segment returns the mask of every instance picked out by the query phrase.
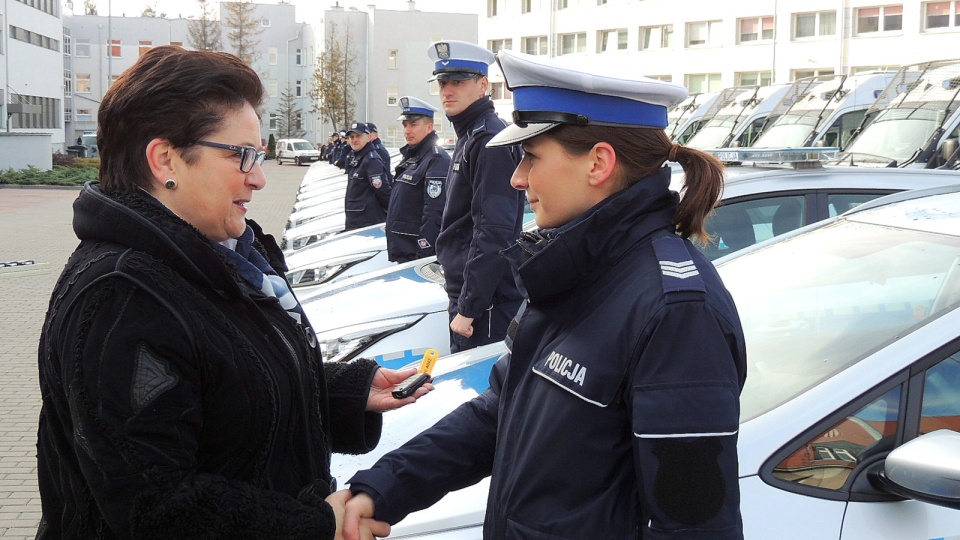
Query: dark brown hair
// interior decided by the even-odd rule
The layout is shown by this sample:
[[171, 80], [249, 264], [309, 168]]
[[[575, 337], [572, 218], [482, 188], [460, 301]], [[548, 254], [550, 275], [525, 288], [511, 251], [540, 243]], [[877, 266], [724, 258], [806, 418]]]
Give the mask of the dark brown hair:
[[[625, 188], [658, 171], [668, 159], [674, 144], [661, 129], [600, 126], [583, 126], [561, 125], [544, 134], [558, 142], [569, 155], [577, 156], [585, 154], [599, 142], [608, 142], [616, 152], [619, 175], [616, 180], [624, 183]], [[722, 193], [723, 181], [723, 165], [712, 156], [695, 149], [677, 145], [674, 156], [684, 170], [686, 182], [679, 205], [672, 219], [677, 231], [683, 238], [691, 238], [705, 245], [710, 239], [704, 227], [705, 220], [713, 210]]]
[[235, 56], [224, 52], [193, 51], [174, 46], [159, 46], [149, 50], [115, 82], [105, 96], [99, 109], [97, 141], [101, 157], [100, 172], [101, 188], [105, 191], [134, 191], [139, 187], [148, 188], [151, 173], [145, 154], [148, 143], [155, 138], [169, 140], [189, 164], [195, 159], [190, 147], [207, 135], [219, 129], [227, 113], [241, 109], [247, 102], [257, 111], [264, 99], [264, 88], [257, 73]]

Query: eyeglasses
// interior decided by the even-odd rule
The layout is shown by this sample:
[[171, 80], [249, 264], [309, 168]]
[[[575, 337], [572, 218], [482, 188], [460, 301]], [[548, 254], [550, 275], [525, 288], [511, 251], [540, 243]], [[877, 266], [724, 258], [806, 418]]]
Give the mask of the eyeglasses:
[[255, 148], [250, 146], [239, 146], [200, 140], [195, 143], [197, 145], [223, 149], [232, 151], [240, 156], [240, 171], [244, 173], [249, 173], [255, 164], [262, 165], [266, 156], [266, 152], [259, 151]]

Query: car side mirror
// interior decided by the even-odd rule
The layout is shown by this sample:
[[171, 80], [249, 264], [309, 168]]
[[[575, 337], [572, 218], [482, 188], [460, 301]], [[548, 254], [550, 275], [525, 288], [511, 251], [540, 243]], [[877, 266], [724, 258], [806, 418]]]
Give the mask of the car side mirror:
[[923, 435], [904, 444], [890, 452], [886, 458], [882, 469], [876, 475], [876, 481], [884, 490], [906, 498], [955, 509], [960, 509], [960, 433], [950, 430], [942, 429]]

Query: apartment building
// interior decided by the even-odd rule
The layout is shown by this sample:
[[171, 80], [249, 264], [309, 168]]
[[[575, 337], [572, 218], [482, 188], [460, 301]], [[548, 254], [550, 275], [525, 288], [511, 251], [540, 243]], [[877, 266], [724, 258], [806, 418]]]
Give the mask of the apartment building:
[[938, 59], [953, 58], [960, 35], [960, 1], [880, 0], [756, 0], [748, 2], [705, 0], [476, 0], [481, 5], [480, 38], [492, 51], [502, 48], [559, 58], [573, 65], [603, 66], [682, 84], [692, 92], [716, 91], [729, 86], [781, 83], [812, 75], [854, 73]]

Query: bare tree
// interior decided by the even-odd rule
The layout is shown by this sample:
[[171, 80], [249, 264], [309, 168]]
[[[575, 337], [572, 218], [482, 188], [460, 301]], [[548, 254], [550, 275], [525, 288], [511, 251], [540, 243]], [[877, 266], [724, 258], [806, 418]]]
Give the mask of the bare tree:
[[277, 113], [277, 137], [281, 139], [288, 138], [302, 138], [306, 133], [302, 128], [302, 108], [297, 105], [296, 98], [288, 85], [286, 89], [280, 94], [280, 105]]
[[337, 25], [332, 23], [326, 37], [324, 51], [320, 54], [313, 76], [313, 84], [310, 94], [312, 105], [311, 112], [318, 113], [336, 130], [352, 121], [356, 110], [355, 92], [362, 79], [356, 68], [357, 55], [348, 26], [343, 40], [338, 40]]
[[252, 65], [259, 56], [258, 47], [260, 43], [258, 37], [263, 31], [260, 20], [254, 15], [255, 5], [248, 1], [240, 2], [225, 2], [221, 4], [226, 12], [226, 19], [227, 37], [237, 56], [248, 65]]
[[195, 49], [202, 50], [218, 51], [222, 49], [222, 28], [220, 22], [216, 18], [213, 8], [207, 0], [197, 0], [198, 7], [200, 8], [200, 18], [188, 21], [188, 34], [190, 46]]
[[84, 0], [84, 15], [97, 15], [97, 8], [95, 0]]

